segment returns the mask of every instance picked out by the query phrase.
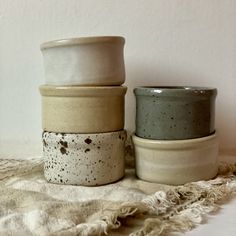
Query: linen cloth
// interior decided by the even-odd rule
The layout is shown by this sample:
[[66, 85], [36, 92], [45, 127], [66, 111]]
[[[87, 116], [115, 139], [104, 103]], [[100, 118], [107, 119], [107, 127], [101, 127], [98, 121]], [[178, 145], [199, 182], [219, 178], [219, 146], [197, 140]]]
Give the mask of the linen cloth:
[[[134, 169], [127, 169], [125, 177], [121, 180], [115, 183], [97, 187], [91, 187], [64, 185], [59, 185], [46, 182], [43, 175], [43, 162], [41, 158], [24, 160], [8, 159], [0, 159], [0, 235], [12, 236], [19, 235], [28, 236], [71, 235], [164, 235], [169, 232], [176, 231], [183, 232], [191, 229], [201, 223], [206, 214], [217, 210], [220, 204], [236, 193], [236, 165], [221, 164], [219, 170], [219, 174], [215, 179], [208, 181], [201, 181], [180, 186], [170, 186], [147, 182], [137, 179], [135, 175]], [[132, 163], [131, 158], [127, 162]]]

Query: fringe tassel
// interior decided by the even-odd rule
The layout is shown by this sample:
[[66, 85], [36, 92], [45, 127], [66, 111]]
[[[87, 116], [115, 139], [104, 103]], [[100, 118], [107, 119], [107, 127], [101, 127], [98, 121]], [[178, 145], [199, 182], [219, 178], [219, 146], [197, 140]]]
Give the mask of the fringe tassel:
[[101, 217], [103, 218], [91, 224], [90, 223], [79, 225], [77, 227], [79, 235], [99, 235], [104, 234], [108, 235], [109, 231], [119, 228], [121, 225], [121, 219], [142, 214], [148, 216], [141, 229], [129, 235], [132, 236], [155, 236], [164, 235], [170, 232], [185, 232], [190, 230], [203, 222], [204, 217], [209, 213], [216, 211], [219, 207], [220, 201], [227, 200], [231, 195], [236, 193], [236, 176], [235, 178], [236, 165], [222, 164], [219, 169], [219, 174], [223, 175], [209, 181], [202, 181], [186, 184], [182, 186], [178, 186], [165, 192], [163, 191], [159, 191], [152, 195], [145, 198], [142, 202], [130, 203], [126, 203], [113, 212], [105, 213], [108, 215]]
[[[199, 224], [203, 222], [205, 216], [209, 213], [217, 210], [221, 201], [226, 200], [231, 196], [236, 193], [236, 164], [230, 164], [221, 163], [219, 168], [218, 177], [209, 181], [201, 181], [187, 184], [175, 187], [167, 191], [159, 191], [154, 194], [149, 196], [140, 202], [130, 203], [124, 203], [118, 208], [114, 210], [106, 209], [104, 211], [103, 217], [91, 223], [87, 223], [76, 225], [70, 229], [66, 229], [62, 232], [58, 232], [54, 235], [87, 235], [100, 235], [104, 234], [108, 235], [109, 231], [117, 229], [122, 225], [121, 220], [129, 217], [133, 217], [144, 214], [146, 220], [145, 220], [143, 225], [138, 231], [131, 234], [131, 236], [155, 236], [163, 235], [170, 232], [185, 232], [195, 227]], [[18, 174], [23, 174], [34, 171], [42, 171], [42, 160], [36, 160], [25, 161], [15, 160], [6, 160], [7, 164], [0, 167], [0, 180]]]

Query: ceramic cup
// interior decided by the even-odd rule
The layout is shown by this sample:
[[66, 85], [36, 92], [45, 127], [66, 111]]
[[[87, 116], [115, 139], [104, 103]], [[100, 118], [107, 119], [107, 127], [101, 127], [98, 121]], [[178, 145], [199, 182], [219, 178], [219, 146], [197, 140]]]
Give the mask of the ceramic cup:
[[218, 143], [216, 133], [206, 137], [194, 139], [180, 140], [168, 141], [170, 140], [154, 140], [144, 139], [133, 135], [132, 139], [134, 144], [135, 151], [136, 173], [139, 178], [143, 180], [165, 184], [176, 185], [184, 184], [189, 182], [210, 179], [216, 176], [218, 168]]
[[217, 90], [213, 88], [195, 87], [140, 87], [133, 90], [136, 97], [136, 135], [142, 138], [164, 140], [174, 140], [198, 138], [210, 135], [215, 131], [215, 101]]
[[124, 98], [127, 88], [122, 86], [90, 87], [62, 87], [42, 85], [40, 88], [40, 92], [42, 96], [42, 122], [43, 130], [48, 131], [66, 133], [94, 133], [109, 132], [121, 130], [124, 128]]
[[102, 37], [90, 37], [66, 39], [57, 40], [41, 44], [41, 49], [43, 56], [45, 71], [46, 84], [53, 85], [76, 85], [83, 86], [87, 85], [91, 86], [102, 85], [120, 85], [124, 83], [125, 79], [125, 71], [123, 51], [125, 41], [124, 37], [108, 36]]
[[123, 130], [115, 132], [94, 134], [67, 134], [47, 132], [43, 132], [43, 144], [44, 166], [44, 174], [48, 182], [66, 184], [83, 185], [90, 186], [107, 184], [118, 180], [124, 176], [124, 151], [126, 136], [126, 132]]

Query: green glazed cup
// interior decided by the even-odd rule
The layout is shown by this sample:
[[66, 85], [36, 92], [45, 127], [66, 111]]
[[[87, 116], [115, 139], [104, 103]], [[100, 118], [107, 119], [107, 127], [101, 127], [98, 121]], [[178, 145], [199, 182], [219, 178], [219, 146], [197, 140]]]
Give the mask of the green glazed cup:
[[136, 97], [136, 136], [143, 138], [161, 140], [177, 140], [198, 138], [207, 136], [215, 132], [215, 99], [218, 91], [214, 88], [198, 87], [139, 87], [134, 89], [134, 93]]

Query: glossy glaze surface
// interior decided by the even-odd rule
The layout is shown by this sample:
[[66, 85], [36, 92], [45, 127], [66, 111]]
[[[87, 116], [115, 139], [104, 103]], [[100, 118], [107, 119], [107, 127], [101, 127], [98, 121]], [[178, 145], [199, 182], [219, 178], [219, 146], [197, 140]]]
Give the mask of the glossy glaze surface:
[[136, 135], [142, 138], [164, 140], [173, 140], [199, 138], [210, 135], [215, 131], [215, 101], [217, 90], [213, 88], [193, 87], [141, 87], [134, 90], [136, 98]]

